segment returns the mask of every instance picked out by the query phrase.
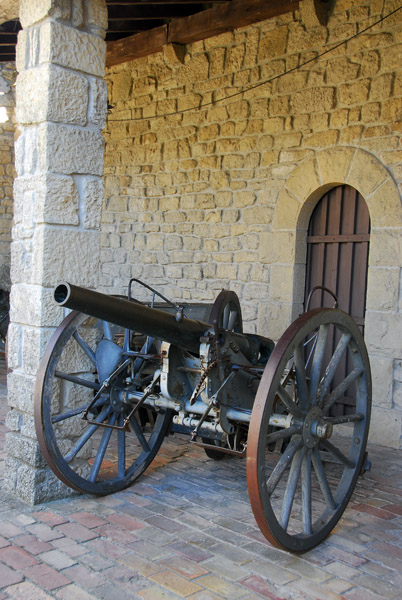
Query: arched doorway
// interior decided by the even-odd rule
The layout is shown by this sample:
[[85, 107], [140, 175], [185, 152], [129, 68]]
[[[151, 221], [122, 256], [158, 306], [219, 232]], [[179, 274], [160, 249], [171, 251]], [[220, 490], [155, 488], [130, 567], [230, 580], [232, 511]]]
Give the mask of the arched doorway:
[[[316, 206], [311, 216], [308, 231], [305, 294], [305, 306], [309, 295], [314, 286], [325, 286], [334, 292], [338, 298], [340, 308], [352, 316], [363, 332], [366, 302], [368, 259], [370, 231], [370, 218], [366, 202], [360, 193], [351, 186], [344, 185], [335, 187], [323, 196]], [[350, 389], [334, 408], [333, 413], [337, 415], [347, 413], [347, 407], [354, 405], [354, 390]], [[322, 305], [331, 306], [333, 301], [326, 292], [318, 291], [311, 298], [309, 308], [314, 308]], [[333, 350], [338, 340], [334, 339]]]
[[[367, 284], [367, 275], [370, 229], [370, 217], [364, 198], [351, 186], [344, 185], [335, 187], [323, 196], [316, 206], [310, 219], [307, 241], [307, 255], [305, 300], [314, 286], [325, 286], [335, 292], [339, 301], [339, 308], [349, 313], [363, 330]], [[323, 294], [318, 293], [311, 300], [311, 308], [322, 305]], [[331, 300], [327, 296], [326, 303]]]

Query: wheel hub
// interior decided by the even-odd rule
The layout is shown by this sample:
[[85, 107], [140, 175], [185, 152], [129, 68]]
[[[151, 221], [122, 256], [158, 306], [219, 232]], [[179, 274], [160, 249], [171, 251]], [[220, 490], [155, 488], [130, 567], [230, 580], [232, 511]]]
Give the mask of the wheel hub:
[[122, 413], [128, 411], [126, 410], [132, 407], [128, 401], [128, 395], [126, 390], [124, 390], [119, 386], [112, 386], [110, 393], [110, 402], [113, 409], [116, 413]]
[[322, 411], [318, 406], [314, 406], [307, 414], [303, 424], [303, 438], [305, 445], [309, 448], [314, 448], [318, 443], [319, 439], [327, 439], [331, 437], [333, 430], [332, 424], [324, 421], [322, 415]]

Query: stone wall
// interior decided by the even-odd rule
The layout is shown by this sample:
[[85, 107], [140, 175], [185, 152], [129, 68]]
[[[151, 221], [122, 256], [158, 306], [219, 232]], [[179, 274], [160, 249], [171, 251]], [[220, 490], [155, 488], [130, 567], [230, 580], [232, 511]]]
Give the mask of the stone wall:
[[[248, 332], [256, 329], [277, 339], [301, 308], [304, 282], [306, 228], [314, 205], [329, 187], [348, 182], [360, 191], [368, 203], [372, 221], [367, 338], [377, 377], [374, 398], [377, 422], [372, 429], [374, 440], [398, 447], [400, 443], [402, 406], [401, 395], [402, 383], [400, 353], [390, 332], [402, 337], [401, 220], [402, 46], [401, 11], [345, 44], [341, 44], [399, 6], [395, 0], [339, 0], [333, 2], [326, 27], [304, 10], [308, 3], [304, 1], [299, 11], [183, 47], [166, 46], [163, 52], [111, 68], [107, 72], [111, 109], [106, 131], [105, 196], [102, 218], [101, 285], [105, 292], [124, 292], [129, 277], [141, 277], [175, 299], [212, 300], [223, 286], [239, 293]], [[382, 289], [382, 280], [391, 301], [385, 305], [375, 290]], [[376, 323], [382, 321], [382, 343], [376, 342]], [[320, 52], [335, 48], [320, 58]]]
[[10, 266], [10, 252], [12, 217], [13, 217], [13, 181], [15, 176], [14, 161], [14, 135], [15, 125], [14, 120], [15, 98], [13, 85], [15, 81], [16, 73], [14, 63], [0, 63], [0, 289], [10, 291], [10, 278], [9, 274]]

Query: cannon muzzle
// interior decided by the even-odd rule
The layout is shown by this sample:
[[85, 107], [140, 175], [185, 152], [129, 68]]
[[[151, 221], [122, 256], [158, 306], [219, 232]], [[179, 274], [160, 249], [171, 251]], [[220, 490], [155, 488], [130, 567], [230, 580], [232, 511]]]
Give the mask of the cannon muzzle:
[[139, 303], [111, 296], [70, 284], [62, 281], [54, 290], [54, 300], [60, 306], [64, 306], [143, 334], [169, 342], [191, 352], [199, 354], [200, 338], [212, 327], [208, 323], [186, 318], [179, 323], [173, 315], [159, 309], [149, 307]]

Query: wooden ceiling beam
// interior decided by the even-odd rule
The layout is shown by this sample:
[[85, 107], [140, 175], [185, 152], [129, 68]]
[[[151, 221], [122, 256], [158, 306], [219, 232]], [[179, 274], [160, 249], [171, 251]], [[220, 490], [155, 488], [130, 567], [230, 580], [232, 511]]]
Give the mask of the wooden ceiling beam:
[[140, 33], [107, 43], [106, 66], [111, 66], [162, 51], [163, 46], [167, 44], [167, 26], [163, 25]]
[[186, 44], [201, 40], [231, 30], [296, 10], [299, 6], [299, 0], [240, 0], [232, 0], [232, 1], [195, 14], [187, 17], [173, 20], [169, 25], [165, 25], [115, 41], [108, 42], [107, 46], [106, 65], [111, 66], [161, 51], [164, 45], [170, 43]]
[[246, 26], [256, 22], [274, 17], [297, 9], [299, 4], [299, 0], [246, 0], [233, 0], [230, 3], [218, 6], [190, 16], [186, 18], [174, 20], [169, 26], [168, 41], [185, 44], [201, 40], [240, 27]]

